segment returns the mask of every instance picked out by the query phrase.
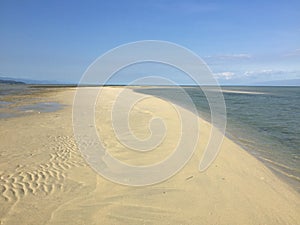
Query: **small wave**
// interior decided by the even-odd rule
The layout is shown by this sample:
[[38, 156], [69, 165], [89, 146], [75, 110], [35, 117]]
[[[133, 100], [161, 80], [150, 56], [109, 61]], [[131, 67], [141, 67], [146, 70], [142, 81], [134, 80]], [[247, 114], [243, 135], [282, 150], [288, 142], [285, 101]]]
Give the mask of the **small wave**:
[[269, 167], [279, 173], [283, 174], [285, 176], [295, 180], [299, 182], [300, 182], [300, 178], [299, 177], [294, 175], [281, 170], [275, 167], [271, 166]]
[[287, 165], [277, 162], [274, 161], [264, 157], [260, 156], [259, 158], [270, 163], [283, 168], [293, 171], [296, 171], [292, 168], [287, 166]]
[[295, 180], [300, 181], [300, 177], [297, 176], [291, 173], [295, 172], [294, 173], [300, 172], [296, 170], [285, 165], [281, 163], [276, 162], [274, 161], [260, 156], [259, 159], [260, 159], [271, 164], [271, 165], [268, 166], [272, 167], [270, 168], [286, 176]]

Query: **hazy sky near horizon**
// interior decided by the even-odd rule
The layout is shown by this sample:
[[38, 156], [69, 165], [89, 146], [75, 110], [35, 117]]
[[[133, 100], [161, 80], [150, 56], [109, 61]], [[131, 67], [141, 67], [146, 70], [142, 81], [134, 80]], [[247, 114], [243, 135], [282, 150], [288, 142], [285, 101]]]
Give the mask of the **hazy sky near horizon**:
[[122, 44], [142, 40], [163, 40], [173, 42], [188, 48], [200, 56], [209, 66], [221, 84], [250, 84], [273, 80], [300, 79], [300, 1], [284, 1], [280, 0], [252, 1], [231, 0], [221, 1], [171, 0], [133, 1], [74, 1], [0, 0], [0, 77], [27, 78], [41, 80], [54, 80], [64, 82], [78, 82], [83, 73], [94, 60], [105, 52]]

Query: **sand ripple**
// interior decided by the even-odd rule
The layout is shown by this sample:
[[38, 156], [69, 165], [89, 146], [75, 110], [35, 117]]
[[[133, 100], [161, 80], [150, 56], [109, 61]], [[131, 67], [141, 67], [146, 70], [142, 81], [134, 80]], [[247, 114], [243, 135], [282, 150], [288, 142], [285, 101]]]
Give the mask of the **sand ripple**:
[[50, 154], [50, 159], [48, 162], [40, 164], [33, 170], [26, 170], [26, 167], [20, 167], [16, 168], [16, 172], [9, 174], [0, 174], [0, 197], [4, 199], [7, 202], [15, 202], [26, 196], [30, 194], [34, 195], [39, 194], [49, 195], [55, 191], [63, 189], [63, 184], [66, 177], [66, 171], [74, 167], [84, 166], [84, 163], [79, 154], [76, 150], [76, 146], [71, 137], [65, 136], [59, 136], [57, 137], [50, 137], [51, 143], [55, 143], [57, 144], [51, 148], [55, 152]]

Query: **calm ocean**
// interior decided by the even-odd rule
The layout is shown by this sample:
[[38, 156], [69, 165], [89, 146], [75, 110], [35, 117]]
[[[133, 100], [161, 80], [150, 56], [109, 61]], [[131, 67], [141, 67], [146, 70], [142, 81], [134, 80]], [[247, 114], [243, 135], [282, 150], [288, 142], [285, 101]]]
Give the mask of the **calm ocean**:
[[[279, 176], [291, 184], [296, 190], [300, 192], [300, 98], [300, 87], [233, 87], [227, 86], [222, 88], [227, 110], [227, 125], [226, 136], [228, 137], [262, 161]], [[184, 89], [190, 96], [199, 112], [200, 116], [210, 121], [210, 113], [208, 103], [203, 93], [199, 88], [193, 87], [184, 87]], [[178, 89], [174, 88], [141, 88], [134, 91], [157, 96], [188, 108], [185, 102], [181, 102], [176, 98]]]

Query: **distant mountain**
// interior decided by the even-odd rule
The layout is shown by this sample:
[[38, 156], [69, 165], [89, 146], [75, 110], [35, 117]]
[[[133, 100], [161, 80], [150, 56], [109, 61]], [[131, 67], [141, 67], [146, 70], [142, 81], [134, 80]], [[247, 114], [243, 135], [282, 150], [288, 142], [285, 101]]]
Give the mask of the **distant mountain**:
[[12, 80], [2, 79], [0, 77], [0, 84], [26, 84], [24, 82]]
[[[4, 77], [0, 77], [0, 83], [13, 84], [65, 84], [61, 82], [53, 80], [35, 80], [31, 79], [17, 78]], [[67, 84], [69, 83], [65, 83]]]
[[261, 82], [254, 83], [254, 85], [258, 85], [273, 86], [300, 86], [300, 79], [292, 79], [290, 80], [277, 80]]

